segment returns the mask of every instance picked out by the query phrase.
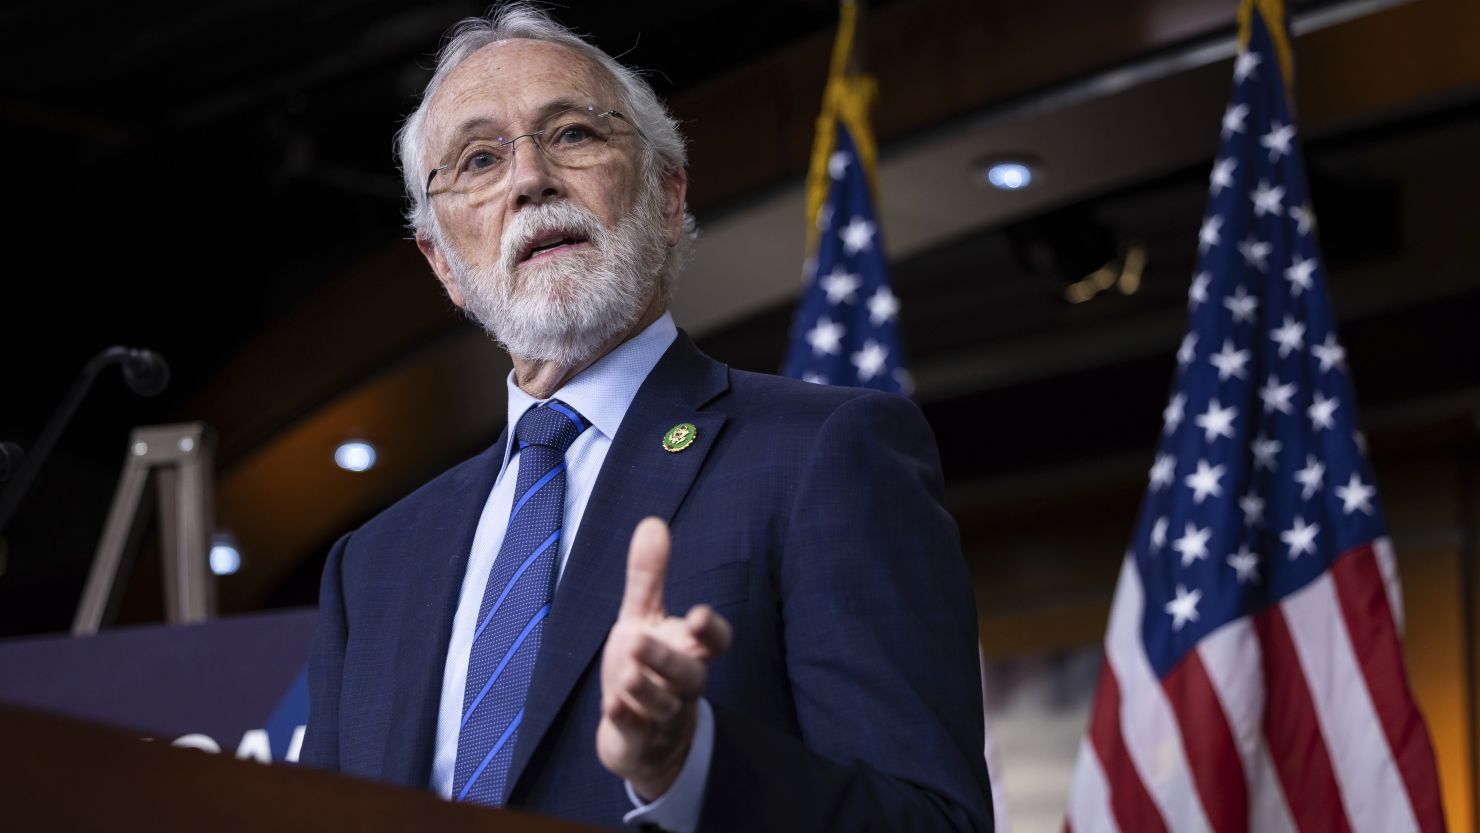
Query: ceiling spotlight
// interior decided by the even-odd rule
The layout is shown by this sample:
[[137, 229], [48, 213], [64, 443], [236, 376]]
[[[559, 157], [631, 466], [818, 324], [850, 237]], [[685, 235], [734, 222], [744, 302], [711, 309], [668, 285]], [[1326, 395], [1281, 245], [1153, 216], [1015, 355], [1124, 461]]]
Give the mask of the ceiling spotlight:
[[241, 567], [241, 556], [231, 536], [223, 533], [213, 537], [211, 549], [209, 555], [209, 565], [211, 570], [215, 575], [222, 576], [235, 574]]
[[362, 472], [374, 467], [376, 460], [376, 450], [370, 443], [360, 440], [351, 440], [342, 444], [336, 449], [334, 457], [336, 464], [344, 470], [355, 472]]
[[1003, 160], [991, 163], [986, 167], [984, 176], [987, 182], [993, 187], [1000, 190], [1011, 191], [1021, 190], [1029, 186], [1033, 180], [1033, 169], [1027, 162], [1016, 160]]

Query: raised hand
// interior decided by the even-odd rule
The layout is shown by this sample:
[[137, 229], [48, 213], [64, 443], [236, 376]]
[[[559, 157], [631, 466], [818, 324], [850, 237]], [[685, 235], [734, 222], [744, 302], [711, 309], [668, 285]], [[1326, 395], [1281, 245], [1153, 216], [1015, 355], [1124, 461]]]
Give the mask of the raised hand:
[[692, 742], [697, 718], [697, 701], [704, 688], [708, 661], [728, 649], [731, 636], [730, 624], [708, 605], [696, 605], [681, 618], [667, 615], [663, 602], [663, 586], [670, 549], [669, 529], [661, 519], [649, 517], [638, 524], [630, 544], [626, 585], [620, 611], [604, 648], [601, 671], [602, 713], [596, 739], [598, 756], [607, 769], [630, 782], [640, 797], [650, 802], [665, 793], [678, 776]]

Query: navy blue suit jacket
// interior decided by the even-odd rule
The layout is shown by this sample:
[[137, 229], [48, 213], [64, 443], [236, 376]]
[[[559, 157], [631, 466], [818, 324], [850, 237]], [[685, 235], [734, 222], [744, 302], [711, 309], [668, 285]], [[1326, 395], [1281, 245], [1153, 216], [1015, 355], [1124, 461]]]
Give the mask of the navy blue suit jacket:
[[[734, 625], [733, 647], [711, 665], [706, 695], [715, 713], [715, 742], [700, 829], [716, 831], [855, 830], [991, 830], [991, 797], [984, 760], [974, 598], [954, 523], [941, 504], [942, 482], [933, 436], [917, 408], [903, 397], [735, 371], [702, 355], [682, 333], [640, 389], [611, 446], [584, 515], [548, 618], [509, 777], [507, 805], [614, 828], [632, 807], [620, 782], [595, 757], [601, 649], [623, 595], [627, 544], [639, 519], [652, 514], [669, 520], [673, 544], [664, 597], [671, 613], [710, 603]], [[417, 788], [428, 786], [448, 639], [474, 532], [503, 456], [503, 437], [492, 448], [438, 477], [338, 542], [327, 559], [310, 673], [311, 713], [301, 759], [310, 765]], [[683, 421], [697, 426], [697, 441], [685, 451], [669, 454], [659, 443], [666, 430]]]

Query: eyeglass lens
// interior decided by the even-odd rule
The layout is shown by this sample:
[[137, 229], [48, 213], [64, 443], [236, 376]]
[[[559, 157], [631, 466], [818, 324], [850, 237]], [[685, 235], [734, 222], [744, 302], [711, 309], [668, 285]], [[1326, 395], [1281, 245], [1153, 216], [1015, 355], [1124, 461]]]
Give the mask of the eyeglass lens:
[[446, 190], [464, 193], [497, 185], [506, 178], [520, 139], [528, 138], [555, 164], [569, 168], [580, 168], [596, 164], [606, 157], [613, 134], [613, 120], [625, 120], [619, 112], [583, 107], [561, 111], [544, 120], [532, 132], [505, 137], [474, 138], [468, 141], [450, 162], [436, 169], [429, 181], [429, 193]]

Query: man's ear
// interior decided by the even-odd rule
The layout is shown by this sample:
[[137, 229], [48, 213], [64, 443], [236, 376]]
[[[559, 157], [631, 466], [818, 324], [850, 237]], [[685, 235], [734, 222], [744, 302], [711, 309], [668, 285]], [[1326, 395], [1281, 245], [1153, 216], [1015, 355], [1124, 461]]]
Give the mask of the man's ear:
[[450, 265], [436, 243], [419, 231], [415, 237], [418, 248], [426, 259], [444, 288], [452, 302], [459, 308], [465, 308], [463, 296]]
[[668, 243], [670, 247], [677, 245], [684, 231], [684, 211], [686, 203], [687, 175], [685, 169], [679, 168], [663, 175], [664, 207], [664, 217], [668, 233]]

